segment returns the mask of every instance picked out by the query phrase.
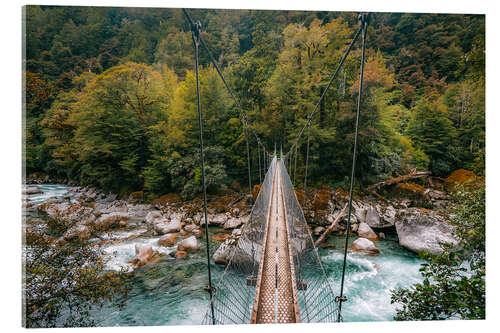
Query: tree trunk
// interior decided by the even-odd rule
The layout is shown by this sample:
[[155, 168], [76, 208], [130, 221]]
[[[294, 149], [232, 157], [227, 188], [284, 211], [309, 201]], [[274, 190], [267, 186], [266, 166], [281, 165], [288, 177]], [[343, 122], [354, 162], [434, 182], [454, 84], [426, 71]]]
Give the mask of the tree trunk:
[[325, 240], [328, 236], [337, 226], [340, 220], [345, 216], [348, 205], [348, 203], [347, 202], [342, 210], [341, 210], [332, 223], [316, 241], [314, 244], [317, 248], [322, 242], [326, 241]]
[[409, 174], [402, 176], [401, 176], [384, 181], [378, 183], [370, 186], [366, 190], [370, 191], [381, 188], [382, 187], [395, 184], [413, 179], [429, 176], [432, 173], [429, 171], [414, 171]]

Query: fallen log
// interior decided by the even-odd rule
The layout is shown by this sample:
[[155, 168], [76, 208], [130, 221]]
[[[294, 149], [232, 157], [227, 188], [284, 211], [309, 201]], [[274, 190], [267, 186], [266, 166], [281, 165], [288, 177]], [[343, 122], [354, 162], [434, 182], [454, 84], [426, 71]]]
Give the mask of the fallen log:
[[244, 198], [245, 198], [247, 194], [243, 194], [241, 195], [228, 204], [229, 207], [235, 204], [240, 201]]
[[341, 210], [332, 223], [323, 233], [316, 241], [314, 244], [315, 247], [318, 247], [321, 243], [325, 241], [325, 240], [328, 236], [336, 227], [341, 219], [344, 217], [347, 211], [348, 203], [346, 203], [342, 210]]
[[371, 191], [379, 189], [382, 187], [396, 184], [401, 182], [405, 182], [412, 179], [415, 179], [427, 176], [428, 176], [432, 173], [429, 171], [414, 171], [410, 173], [409, 174], [397, 177], [374, 184], [368, 187], [367, 188], [368, 191]]

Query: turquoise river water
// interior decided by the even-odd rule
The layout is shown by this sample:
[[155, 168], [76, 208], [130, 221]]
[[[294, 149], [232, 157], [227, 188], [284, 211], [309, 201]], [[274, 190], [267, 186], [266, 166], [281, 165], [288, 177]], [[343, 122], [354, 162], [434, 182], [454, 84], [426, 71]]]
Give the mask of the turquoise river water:
[[[93, 311], [92, 315], [99, 326], [164, 325], [200, 324], [208, 308], [208, 294], [202, 288], [207, 285], [207, 271], [204, 247], [184, 258], [174, 259], [169, 255], [175, 248], [158, 247], [156, 243], [158, 238], [144, 232], [144, 228], [138, 226], [129, 230], [110, 233], [109, 238], [126, 238], [135, 233], [144, 233], [138, 238], [103, 246], [108, 270], [130, 269], [128, 262], [134, 255], [134, 244], [138, 242], [151, 244], [154, 249], [164, 254], [158, 262], [144, 267], [132, 274], [129, 282], [131, 287], [127, 300], [122, 307], [118, 307], [117, 300]], [[391, 321], [395, 312], [395, 307], [390, 302], [390, 290], [400, 287], [407, 287], [421, 280], [419, 268], [423, 261], [414, 254], [399, 246], [395, 235], [378, 241], [376, 245], [380, 250], [380, 256], [370, 256], [354, 253], [348, 253], [344, 294], [348, 297], [348, 301], [344, 303], [342, 312], [344, 321]], [[343, 258], [343, 237], [333, 237], [329, 242], [336, 245], [336, 249], [320, 249], [320, 255], [328, 276], [338, 294]], [[47, 184], [37, 186], [42, 190], [42, 194], [30, 195], [29, 199], [34, 203], [40, 203], [52, 197], [64, 197], [68, 195], [66, 185]], [[213, 265], [213, 278], [216, 284], [222, 274], [224, 267]], [[212, 254], [218, 245], [214, 243], [211, 247]], [[204, 244], [205, 239], [200, 239], [200, 243]]]

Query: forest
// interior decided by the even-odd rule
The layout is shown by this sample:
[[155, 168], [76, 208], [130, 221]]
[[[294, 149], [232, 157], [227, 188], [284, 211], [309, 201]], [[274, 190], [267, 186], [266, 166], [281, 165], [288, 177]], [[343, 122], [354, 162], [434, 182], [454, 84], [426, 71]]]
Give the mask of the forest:
[[[25, 58], [23, 63], [25, 79], [25, 145], [23, 159], [26, 175], [41, 174], [121, 194], [143, 190], [150, 199], [172, 191], [189, 200], [201, 192], [194, 55], [190, 28], [180, 9], [34, 6], [25, 8]], [[368, 31], [356, 183], [358, 188], [417, 169], [431, 171], [434, 176], [445, 177], [454, 170], [464, 168], [484, 176], [485, 161], [485, 15], [372, 13]], [[287, 151], [303, 126], [359, 25], [357, 14], [349, 12], [278, 11], [192, 9], [190, 14], [202, 23], [202, 33], [249, 118], [250, 125], [271, 153], [277, 145]], [[313, 186], [347, 187], [351, 166], [361, 51], [357, 43], [312, 121], [308, 176]], [[238, 111], [205, 52], [200, 52], [201, 102], [203, 113], [207, 186], [210, 194], [228, 188], [240, 191], [247, 183], [247, 160], [244, 131]], [[256, 139], [250, 137], [253, 184], [258, 182]], [[305, 145], [302, 140], [299, 146], [297, 178], [300, 184], [304, 171]]]

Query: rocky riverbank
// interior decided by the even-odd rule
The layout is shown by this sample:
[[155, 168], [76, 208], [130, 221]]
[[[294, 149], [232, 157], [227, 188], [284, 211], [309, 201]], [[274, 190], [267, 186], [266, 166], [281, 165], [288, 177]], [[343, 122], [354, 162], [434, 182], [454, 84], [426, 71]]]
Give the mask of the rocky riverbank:
[[[141, 191], [121, 197], [89, 188], [58, 184], [42, 184], [27, 185], [23, 189], [24, 219], [23, 228], [39, 229], [49, 237], [55, 246], [68, 243], [73, 247], [80, 242], [85, 246], [96, 246], [101, 251], [105, 270], [126, 270], [133, 290], [123, 309], [112, 303], [92, 314], [100, 325], [106, 326], [123, 325], [153, 325], [201, 322], [206, 310], [206, 275], [202, 205], [201, 198], [186, 202], [181, 201], [178, 195], [168, 194], [147, 203]], [[395, 311], [390, 304], [390, 290], [422, 281], [418, 269], [423, 261], [402, 246], [415, 252], [440, 249], [436, 237], [452, 236], [448, 217], [442, 208], [451, 204], [448, 190], [424, 185], [417, 193], [403, 192], [401, 188], [396, 188], [375, 194], [355, 194], [348, 258], [346, 293], [350, 291], [350, 301], [345, 308], [346, 317], [351, 321], [364, 320], [391, 320]], [[234, 194], [209, 198], [209, 221], [218, 223], [210, 228], [211, 249], [215, 263], [212, 272], [216, 281], [222, 275], [232, 246], [241, 235], [241, 227], [247, 221], [251, 205], [248, 195]], [[335, 221], [347, 201], [347, 194], [339, 190], [316, 189], [309, 192], [304, 208], [311, 230], [319, 236]], [[329, 278], [339, 282], [342, 264], [346, 217], [342, 216], [318, 251]], [[168, 315], [162, 310], [150, 311], [152, 303], [156, 309], [169, 308]], [[373, 296], [368, 299], [357, 294]], [[299, 201], [303, 199], [298, 191]], [[412, 189], [416, 186], [404, 186]]]
[[[148, 234], [152, 238], [158, 238], [154, 246], [173, 249], [172, 255], [179, 259], [200, 248], [198, 239], [203, 235], [202, 228], [205, 223], [202, 213], [202, 200], [198, 199], [187, 202], [181, 202], [178, 196], [170, 194], [161, 197], [151, 203], [144, 203], [137, 199], [137, 194], [131, 194], [127, 200], [118, 199], [115, 194], [106, 194], [93, 188], [69, 186], [64, 197], [52, 198], [38, 204], [31, 199], [41, 192], [37, 186], [28, 185], [23, 188], [23, 206], [25, 210], [35, 211], [44, 217], [55, 245], [62, 245], [72, 242], [89, 243], [103, 245], [131, 240]], [[208, 207], [208, 219], [211, 225], [221, 229], [229, 234], [232, 230], [240, 227], [248, 218], [250, 207], [245, 201], [246, 197], [236, 200], [232, 197], [211, 198]], [[128, 262], [136, 269], [153, 261], [161, 254], [153, 249], [152, 245], [138, 242], [135, 247], [136, 256]], [[28, 224], [27, 228], [34, 227]]]
[[[159, 237], [156, 246], [176, 249], [171, 255], [180, 258], [199, 249], [198, 239], [203, 235], [204, 222], [201, 198], [182, 202], [177, 194], [168, 194], [144, 204], [144, 196], [141, 191], [130, 194], [127, 199], [118, 199], [116, 194], [106, 194], [93, 188], [73, 186], [67, 186], [67, 196], [37, 204], [30, 202], [30, 196], [40, 191], [37, 187], [27, 185], [23, 190], [23, 205], [25, 209], [36, 210], [46, 216], [50, 227], [58, 232], [54, 243], [82, 242], [98, 238], [100, 244], [112, 241], [106, 236], [111, 230], [129, 232], [128, 239], [147, 233], [154, 237]], [[449, 216], [444, 208], [450, 205], [449, 195], [445, 186], [434, 183], [428, 187], [412, 183], [399, 183], [384, 192], [384, 197], [375, 192], [362, 196], [355, 196], [352, 207], [350, 233], [359, 237], [350, 250], [368, 254], [379, 254], [375, 241], [385, 238], [386, 233], [397, 234], [400, 245], [414, 252], [441, 253], [441, 243], [456, 244]], [[208, 205], [208, 220], [211, 226], [219, 227], [226, 232], [213, 235], [212, 240], [223, 242], [212, 258], [216, 263], [227, 264], [230, 249], [239, 236], [241, 227], [248, 219], [251, 207], [249, 196], [234, 194], [210, 198]], [[315, 236], [320, 236], [327, 228], [336, 235], [345, 235], [347, 218], [344, 214], [349, 195], [340, 189], [335, 191], [323, 189], [310, 191], [303, 210]], [[136, 256], [129, 262], [137, 269], [159, 256], [150, 245], [139, 244], [136, 248]], [[297, 197], [302, 202], [304, 193], [297, 191]]]
[[[442, 252], [441, 243], [457, 244], [453, 234], [453, 229], [450, 223], [451, 217], [443, 208], [451, 204], [447, 192], [429, 188], [424, 188], [419, 196], [415, 192], [405, 193], [400, 193], [389, 198], [381, 198], [375, 195], [367, 195], [353, 199], [351, 218], [350, 233], [356, 234], [360, 238], [368, 240], [361, 242], [369, 248], [359, 247], [351, 249], [366, 252], [374, 246], [373, 241], [384, 238], [386, 233], [397, 233], [400, 245], [416, 253], [423, 251], [437, 254]], [[331, 227], [337, 216], [342, 212], [348, 201], [348, 195], [341, 190], [334, 191], [320, 190], [313, 193], [304, 210], [305, 215], [313, 229], [313, 233], [318, 236], [322, 234], [327, 227]], [[340, 235], [345, 235], [347, 222], [347, 214], [333, 227], [333, 233]]]

